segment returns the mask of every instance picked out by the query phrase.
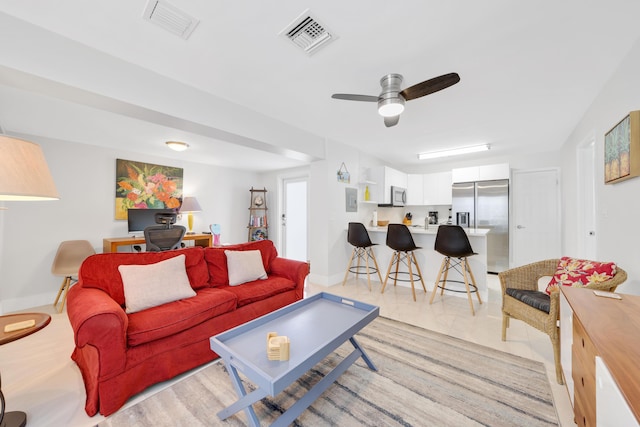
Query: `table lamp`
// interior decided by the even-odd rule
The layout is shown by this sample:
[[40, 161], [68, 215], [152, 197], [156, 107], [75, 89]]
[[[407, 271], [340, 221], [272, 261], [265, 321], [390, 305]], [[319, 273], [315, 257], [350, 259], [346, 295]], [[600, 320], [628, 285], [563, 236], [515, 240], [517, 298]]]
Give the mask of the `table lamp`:
[[[2, 135], [0, 135], [0, 200], [7, 201], [52, 200], [59, 198], [42, 150], [38, 145], [27, 141]], [[19, 411], [5, 412], [5, 399], [0, 389], [0, 422], [1, 426], [17, 427], [26, 425], [26, 413]], [[37, 325], [25, 326], [24, 333], [18, 331], [19, 335], [15, 339], [21, 338], [46, 326], [51, 318], [45, 315], [48, 320]], [[2, 344], [12, 340], [10, 334], [15, 332], [6, 332], [3, 328]], [[18, 322], [12, 325], [19, 327]]]
[[180, 213], [188, 212], [188, 234], [194, 234], [193, 229], [193, 212], [199, 212], [203, 210], [195, 197], [185, 197], [182, 202], [180, 209]]

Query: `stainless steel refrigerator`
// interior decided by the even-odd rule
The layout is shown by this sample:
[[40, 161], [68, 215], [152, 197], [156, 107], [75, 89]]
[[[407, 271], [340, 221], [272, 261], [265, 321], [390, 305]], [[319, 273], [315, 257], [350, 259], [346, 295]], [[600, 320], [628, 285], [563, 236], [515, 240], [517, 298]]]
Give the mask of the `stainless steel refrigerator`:
[[487, 235], [487, 268], [489, 273], [498, 273], [508, 269], [509, 265], [509, 180], [493, 180], [491, 181], [483, 181], [452, 184], [452, 223], [471, 228], [487, 228], [491, 230]]

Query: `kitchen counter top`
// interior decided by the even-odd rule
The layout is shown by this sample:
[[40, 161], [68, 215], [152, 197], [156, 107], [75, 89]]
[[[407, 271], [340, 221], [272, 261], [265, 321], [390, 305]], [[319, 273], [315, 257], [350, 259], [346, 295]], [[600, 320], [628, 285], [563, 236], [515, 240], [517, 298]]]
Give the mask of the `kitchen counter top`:
[[[416, 225], [414, 226], [408, 226], [408, 227], [412, 234], [426, 234], [435, 235], [437, 234], [438, 226], [431, 226], [427, 229], [420, 225]], [[490, 231], [490, 229], [474, 228], [464, 228], [468, 236], [486, 236]], [[371, 232], [387, 232], [387, 226], [382, 227], [378, 227], [366, 226], [366, 229]]]

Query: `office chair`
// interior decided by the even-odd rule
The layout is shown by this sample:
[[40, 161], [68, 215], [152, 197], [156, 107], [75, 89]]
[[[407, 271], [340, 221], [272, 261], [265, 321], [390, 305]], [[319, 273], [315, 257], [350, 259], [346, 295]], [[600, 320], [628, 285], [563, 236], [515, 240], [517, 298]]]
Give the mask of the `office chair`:
[[158, 225], [145, 227], [144, 233], [147, 251], [163, 251], [177, 249], [181, 247], [183, 238], [186, 232], [186, 227], [179, 225], [175, 225], [177, 215], [174, 213], [170, 214], [162, 213], [156, 213], [155, 220]]
[[[63, 311], [67, 296], [70, 286], [77, 282], [77, 273], [82, 263], [87, 257], [96, 253], [90, 242], [85, 240], [62, 241], [59, 246], [53, 262], [51, 270], [52, 274], [63, 277], [63, 280], [53, 305], [59, 313]], [[61, 303], [58, 307], [61, 295], [62, 297]]]

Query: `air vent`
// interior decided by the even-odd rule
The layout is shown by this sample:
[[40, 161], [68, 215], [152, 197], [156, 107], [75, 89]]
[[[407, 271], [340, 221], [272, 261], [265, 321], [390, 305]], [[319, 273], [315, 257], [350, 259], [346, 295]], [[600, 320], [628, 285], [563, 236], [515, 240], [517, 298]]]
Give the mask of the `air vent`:
[[279, 33], [295, 44], [299, 48], [309, 55], [316, 52], [322, 46], [324, 46], [337, 38], [334, 33], [329, 30], [325, 25], [320, 23], [308, 9], [297, 18], [283, 30]]
[[166, 30], [187, 40], [191, 34], [195, 29], [199, 21], [165, 1], [155, 0], [149, 0], [143, 13], [143, 17]]

